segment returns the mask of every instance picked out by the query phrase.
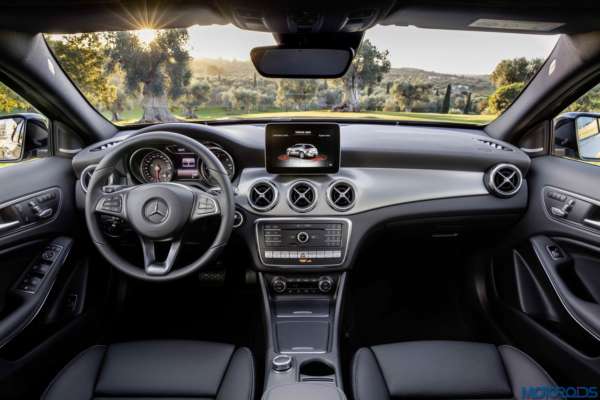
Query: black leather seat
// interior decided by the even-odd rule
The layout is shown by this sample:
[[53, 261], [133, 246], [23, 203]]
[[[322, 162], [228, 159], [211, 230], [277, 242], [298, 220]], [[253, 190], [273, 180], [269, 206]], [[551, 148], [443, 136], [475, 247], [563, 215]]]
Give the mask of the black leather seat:
[[178, 399], [192, 399], [245, 400], [254, 398], [254, 366], [252, 354], [247, 348], [236, 348], [231, 345], [205, 342], [183, 341], [146, 341], [94, 346], [84, 351], [68, 364], [53, 381], [42, 397], [45, 400], [88, 400], [159, 399], [163, 400]]
[[352, 374], [354, 400], [378, 400], [419, 398], [470, 399], [478, 398], [493, 399], [522, 399], [522, 388], [532, 386], [554, 386], [555, 384], [547, 373], [530, 357], [516, 348], [504, 345], [497, 347], [491, 344], [447, 341], [418, 341], [383, 345], [360, 349], [354, 356]]

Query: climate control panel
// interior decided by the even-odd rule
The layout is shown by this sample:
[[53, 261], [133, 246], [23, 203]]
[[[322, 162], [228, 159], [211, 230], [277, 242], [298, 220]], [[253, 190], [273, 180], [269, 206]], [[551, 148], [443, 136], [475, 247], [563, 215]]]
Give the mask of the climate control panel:
[[342, 264], [345, 258], [351, 226], [350, 221], [346, 219], [280, 219], [270, 218], [258, 220], [256, 224], [256, 231], [259, 255], [263, 264], [270, 266], [334, 266]]
[[333, 293], [336, 287], [336, 282], [334, 278], [330, 276], [304, 276], [292, 277], [276, 276], [271, 279], [270, 284], [271, 291], [275, 294], [280, 295], [286, 294], [295, 295], [320, 294], [328, 294]]

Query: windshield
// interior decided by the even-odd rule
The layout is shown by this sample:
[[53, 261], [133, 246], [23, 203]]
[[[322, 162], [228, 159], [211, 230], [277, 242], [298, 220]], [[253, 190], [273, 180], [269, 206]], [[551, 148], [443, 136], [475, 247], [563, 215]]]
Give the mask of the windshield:
[[446, 122], [485, 124], [493, 120], [510, 105], [541, 66], [557, 41], [558, 36], [432, 30], [409, 27], [376, 27], [368, 31], [348, 72], [341, 79], [270, 79], [259, 76], [248, 57], [252, 47], [275, 44], [272, 34], [242, 30], [229, 26], [194, 26], [187, 29], [141, 30], [125, 32], [107, 32], [60, 35], [46, 35], [46, 39], [60, 64], [93, 106], [108, 119], [119, 125], [175, 121], [255, 118], [352, 118]]

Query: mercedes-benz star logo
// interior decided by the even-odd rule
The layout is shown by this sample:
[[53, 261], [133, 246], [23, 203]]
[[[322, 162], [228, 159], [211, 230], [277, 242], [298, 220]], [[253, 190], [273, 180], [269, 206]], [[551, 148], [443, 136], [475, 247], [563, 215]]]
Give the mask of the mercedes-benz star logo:
[[144, 207], [144, 215], [146, 219], [153, 223], [157, 224], [161, 223], [165, 221], [167, 217], [169, 212], [169, 208], [166, 202], [162, 199], [154, 198], [149, 200]]

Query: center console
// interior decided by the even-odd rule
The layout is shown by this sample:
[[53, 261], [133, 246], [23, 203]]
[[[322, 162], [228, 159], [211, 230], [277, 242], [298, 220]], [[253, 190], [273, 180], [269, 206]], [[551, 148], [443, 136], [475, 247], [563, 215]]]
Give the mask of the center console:
[[343, 399], [339, 349], [340, 313], [345, 277], [345, 273], [340, 272], [325, 274], [321, 273], [299, 272], [282, 271], [278, 273], [259, 273], [263, 295], [268, 337], [268, 345], [267, 360], [270, 360], [265, 381], [265, 398], [274, 399], [295, 398], [294, 393], [312, 392], [316, 398], [331, 399]]
[[340, 218], [267, 218], [256, 220], [256, 237], [259, 255], [262, 263], [267, 266], [293, 267], [302, 266], [317, 267], [338, 266], [344, 263], [351, 230], [351, 220]]
[[[340, 272], [346, 260], [352, 225], [349, 218], [310, 217], [297, 215], [293, 217], [273, 217], [256, 219], [254, 225], [259, 262], [266, 272], [260, 272], [259, 277], [264, 303], [264, 310], [267, 334], [267, 368], [263, 400], [311, 399], [316, 400], [344, 400], [339, 350], [340, 313], [346, 272]], [[330, 123], [274, 123], [266, 125], [266, 171], [273, 174], [298, 176], [337, 173], [340, 163], [340, 142], [339, 125]], [[309, 182], [300, 180], [289, 189], [287, 201], [291, 209], [301, 214], [313, 208], [319, 196], [317, 189]]]

